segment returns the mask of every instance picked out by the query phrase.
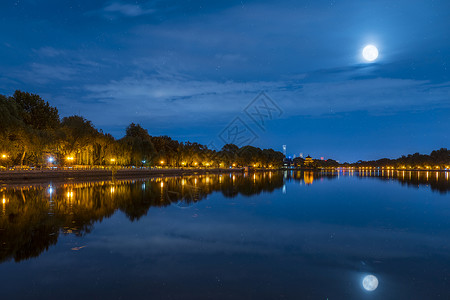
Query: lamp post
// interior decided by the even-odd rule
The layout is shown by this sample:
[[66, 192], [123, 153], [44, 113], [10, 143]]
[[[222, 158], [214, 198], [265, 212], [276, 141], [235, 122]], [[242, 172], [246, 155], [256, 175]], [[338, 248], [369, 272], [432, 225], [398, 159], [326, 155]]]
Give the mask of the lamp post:
[[[8, 155], [4, 153], [1, 155], [1, 158], [2, 162], [5, 161], [5, 169], [7, 167], [6, 162], [6, 161], [8, 157]], [[3, 166], [3, 163], [2, 164]]]

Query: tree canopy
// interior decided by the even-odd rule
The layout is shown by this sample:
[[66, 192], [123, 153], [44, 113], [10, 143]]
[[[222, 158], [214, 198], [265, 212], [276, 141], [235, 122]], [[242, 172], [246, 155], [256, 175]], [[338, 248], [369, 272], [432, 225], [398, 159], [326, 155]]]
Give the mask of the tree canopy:
[[7, 153], [7, 165], [19, 165], [40, 166], [47, 165], [51, 161], [52, 165], [115, 165], [189, 167], [222, 167], [255, 165], [263, 167], [274, 166], [281, 166], [284, 157], [282, 153], [269, 149], [262, 149], [251, 146], [244, 146], [240, 148], [232, 144], [225, 145], [220, 151], [210, 150], [207, 146], [194, 142], [181, 142], [166, 136], [151, 136], [148, 130], [138, 124], [132, 123], [125, 129], [125, 137], [118, 139], [98, 129], [88, 120], [81, 116], [75, 115], [60, 119], [58, 109], [52, 106], [38, 95], [20, 91], [16, 91], [12, 97], [0, 96], [0, 153]]

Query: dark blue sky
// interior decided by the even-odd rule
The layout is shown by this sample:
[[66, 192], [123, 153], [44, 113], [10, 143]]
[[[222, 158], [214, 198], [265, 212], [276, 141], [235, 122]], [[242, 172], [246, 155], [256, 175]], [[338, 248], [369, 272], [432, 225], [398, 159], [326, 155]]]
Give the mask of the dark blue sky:
[[[416, 152], [427, 153], [436, 148], [450, 147], [450, 1], [419, 1], [203, 1], [117, 1], [19, 0], [0, 2], [0, 93], [9, 95], [18, 89], [38, 94], [58, 108], [62, 116], [79, 114], [93, 121], [96, 127], [119, 137], [123, 136], [125, 127], [131, 122], [141, 123], [153, 135], [168, 135], [183, 141], [189, 140], [219, 146], [228, 139], [222, 134], [237, 122], [251, 134], [252, 145], [279, 149], [286, 143], [290, 155], [301, 153], [334, 158], [342, 162], [387, 157]], [[264, 120], [263, 126], [245, 113], [245, 108], [262, 107], [252, 101], [262, 91], [271, 99], [265, 102], [279, 109]], [[361, 50], [367, 44], [375, 44], [381, 53], [375, 62], [367, 63], [362, 59]]]

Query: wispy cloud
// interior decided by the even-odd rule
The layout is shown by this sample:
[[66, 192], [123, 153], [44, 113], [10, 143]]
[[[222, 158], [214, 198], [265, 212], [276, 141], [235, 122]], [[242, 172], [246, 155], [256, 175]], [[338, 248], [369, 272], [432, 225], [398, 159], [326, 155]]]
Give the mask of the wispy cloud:
[[449, 106], [448, 96], [450, 92], [449, 84], [433, 84], [428, 81], [388, 78], [372, 78], [357, 80], [351, 79], [325, 83], [321, 82], [302, 82], [302, 80], [240, 82], [236, 81], [220, 81], [191, 79], [186, 77], [154, 75], [150, 76], [130, 77], [100, 85], [89, 85], [85, 87], [89, 98], [103, 101], [117, 108], [117, 114], [122, 114], [128, 110], [143, 117], [150, 117], [169, 118], [173, 120], [184, 120], [201, 115], [207, 120], [227, 121], [231, 114], [238, 114], [257, 93], [263, 90], [268, 92], [277, 103], [286, 112], [284, 116], [307, 115], [319, 116], [324, 114], [361, 111], [368, 111], [374, 114], [383, 114], [401, 111], [436, 107]]
[[58, 49], [53, 48], [53, 47], [46, 46], [38, 49], [33, 49], [33, 52], [37, 53], [39, 56], [46, 57], [54, 57], [62, 55], [66, 54], [65, 53], [65, 51]]
[[127, 17], [134, 17], [151, 14], [155, 12], [155, 10], [153, 9], [148, 8], [144, 8], [139, 5], [135, 4], [126, 4], [119, 2], [112, 2], [101, 10], [104, 16], [109, 17], [118, 17], [122, 16]]

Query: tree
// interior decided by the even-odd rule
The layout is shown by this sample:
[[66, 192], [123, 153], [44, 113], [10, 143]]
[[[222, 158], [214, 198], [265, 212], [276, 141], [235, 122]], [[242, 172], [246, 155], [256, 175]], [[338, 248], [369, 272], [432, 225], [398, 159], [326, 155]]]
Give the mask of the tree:
[[127, 145], [130, 150], [130, 154], [129, 161], [132, 165], [149, 164], [155, 156], [156, 153], [155, 148], [152, 142], [152, 137], [148, 133], [148, 131], [144, 129], [138, 124], [131, 123], [127, 128], [125, 137], [120, 142]]

